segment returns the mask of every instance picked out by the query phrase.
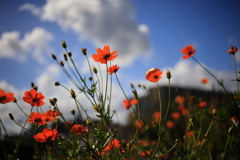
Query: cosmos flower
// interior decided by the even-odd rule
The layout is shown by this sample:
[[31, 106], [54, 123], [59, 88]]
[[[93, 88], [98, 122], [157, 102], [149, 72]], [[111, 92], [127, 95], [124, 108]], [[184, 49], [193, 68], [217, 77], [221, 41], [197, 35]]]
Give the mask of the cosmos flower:
[[82, 126], [84, 125], [76, 124], [72, 126], [70, 130], [70, 132], [74, 133], [75, 134], [84, 134], [87, 130], [89, 128]]
[[108, 68], [108, 74], [110, 75], [117, 72], [118, 71], [120, 67], [116, 66], [118, 65], [113, 65], [113, 66]]
[[146, 79], [150, 81], [151, 82], [158, 82], [162, 77], [161, 78], [162, 72], [163, 71], [161, 71], [157, 68], [153, 68], [149, 69], [146, 73]]
[[31, 123], [33, 123], [38, 125], [42, 125], [46, 124], [45, 118], [40, 112], [34, 113], [36, 112], [31, 112], [30, 116], [28, 117], [28, 121], [26, 122]]
[[136, 99], [128, 100], [127, 99], [123, 101], [124, 105], [124, 109], [125, 107], [128, 111], [130, 109], [131, 105], [133, 105], [137, 104], [137, 100]]
[[10, 92], [8, 93], [7, 94], [4, 90], [0, 89], [0, 103], [5, 104], [9, 102], [11, 102], [15, 100], [14, 93]]
[[105, 46], [104, 45], [103, 50], [99, 48], [96, 50], [97, 54], [93, 54], [92, 57], [93, 58], [95, 62], [99, 62], [105, 64], [109, 61], [110, 61], [114, 60], [117, 56], [118, 55], [114, 55], [118, 52], [116, 51], [112, 51], [114, 52], [110, 53], [110, 48], [109, 46]]
[[48, 140], [52, 140], [52, 141], [56, 139], [58, 137], [59, 137], [61, 136], [56, 134], [59, 132], [55, 129], [52, 130], [48, 128], [45, 128], [42, 132], [37, 134], [33, 136], [36, 141], [41, 142], [46, 142]]
[[148, 151], [140, 153], [140, 156], [145, 157], [149, 156], [151, 153], [149, 149]]
[[186, 54], [181, 58], [186, 59], [187, 59], [194, 55], [195, 51], [196, 52], [193, 45], [191, 45], [187, 46], [189, 45], [185, 46], [185, 48], [181, 49], [181, 52], [184, 54]]
[[115, 139], [108, 143], [108, 144], [104, 149], [104, 151], [108, 151], [112, 149], [119, 148], [121, 146], [118, 139], [116, 137]]
[[209, 80], [207, 79], [209, 78], [204, 78], [201, 80], [202, 84], [207, 84]]
[[230, 54], [229, 55], [233, 54], [231, 55], [235, 55], [235, 54], [238, 50], [238, 48], [233, 46], [230, 46], [230, 50], [226, 51]]
[[29, 90], [31, 91], [26, 91], [24, 94], [23, 100], [27, 103], [28, 103], [32, 106], [42, 106], [46, 103], [44, 102], [43, 101], [45, 97], [46, 96], [43, 96], [41, 92], [38, 92], [34, 89]]
[[207, 102], [205, 101], [203, 101], [201, 102], [197, 105], [201, 108], [205, 107], [207, 104]]

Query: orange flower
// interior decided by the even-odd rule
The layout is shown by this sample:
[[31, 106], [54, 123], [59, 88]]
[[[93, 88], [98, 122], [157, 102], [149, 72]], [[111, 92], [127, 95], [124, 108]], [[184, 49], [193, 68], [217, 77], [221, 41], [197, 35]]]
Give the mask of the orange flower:
[[28, 118], [28, 122], [30, 123], [34, 123], [38, 125], [42, 125], [46, 124], [45, 118], [40, 112], [34, 113], [36, 112], [31, 112], [30, 116]]
[[209, 78], [204, 78], [201, 80], [202, 84], [207, 84], [209, 80], [207, 79]]
[[226, 51], [229, 53], [230, 56], [231, 54], [234, 55], [238, 50], [238, 48], [236, 47], [230, 46], [230, 50]]
[[114, 54], [118, 53], [116, 52], [118, 51], [115, 51], [111, 53], [110, 52], [110, 47], [108, 46], [104, 46], [103, 50], [99, 48], [96, 50], [97, 54], [93, 54], [92, 57], [93, 58], [95, 62], [99, 62], [105, 64], [108, 62], [106, 61], [111, 61], [113, 60], [118, 56]]
[[70, 130], [70, 132], [74, 133], [75, 134], [83, 134], [87, 131], [88, 127], [84, 127], [83, 125], [76, 124], [72, 126]]
[[172, 129], [175, 125], [175, 123], [171, 120], [170, 120], [166, 122], [166, 126], [168, 129]]
[[151, 82], [158, 82], [162, 77], [161, 76], [163, 72], [161, 71], [157, 68], [153, 68], [149, 69], [146, 73], [146, 79], [150, 81]]
[[149, 156], [151, 153], [149, 150], [148, 151], [140, 153], [140, 156], [145, 157]]
[[104, 151], [108, 151], [115, 148], [119, 148], [121, 146], [119, 142], [119, 139], [118, 141], [115, 137], [115, 139], [108, 143], [107, 147], [104, 148]]
[[45, 113], [49, 116], [53, 116], [53, 117], [61, 115], [62, 114], [58, 113], [56, 109], [52, 109], [54, 110], [49, 110]]
[[52, 141], [56, 139], [58, 137], [59, 137], [61, 136], [56, 134], [59, 132], [55, 129], [52, 130], [48, 128], [45, 128], [42, 133], [39, 133], [33, 136], [36, 141], [41, 142], [46, 142], [48, 140], [52, 140]]
[[113, 66], [108, 68], [108, 74], [110, 75], [117, 72], [118, 71], [120, 67], [116, 66], [118, 65], [113, 65]]
[[194, 55], [195, 51], [194, 46], [192, 45], [187, 46], [189, 45], [185, 46], [185, 48], [181, 49], [181, 52], [184, 54], [186, 54], [181, 58], [185, 59], [189, 58]]
[[54, 121], [54, 117], [47, 114], [48, 113], [43, 113], [43, 118], [47, 123], [50, 122]]
[[180, 117], [180, 113], [178, 112], [173, 112], [171, 115], [171, 117], [175, 120], [179, 119]]
[[14, 93], [10, 92], [9, 93], [5, 93], [5, 91], [1, 89], [0, 90], [0, 103], [5, 104], [9, 102], [11, 102], [15, 100]]
[[43, 106], [45, 103], [43, 101], [45, 97], [46, 96], [43, 96], [41, 92], [36, 92], [36, 90], [34, 89], [29, 90], [31, 91], [26, 91], [24, 94], [23, 100], [27, 103], [28, 103], [32, 106]]
[[147, 141], [144, 140], [140, 142], [141, 146], [147, 147], [146, 146], [148, 145], [148, 141]]
[[153, 125], [158, 123], [160, 119], [161, 115], [162, 114], [158, 111], [156, 111], [156, 113], [155, 111], [153, 115], [153, 119], [152, 123]]
[[201, 108], [205, 107], [207, 104], [207, 102], [205, 101], [203, 101], [201, 102], [197, 105]]
[[135, 120], [135, 126], [138, 128], [142, 128], [144, 124], [145, 123], [141, 120]]
[[180, 96], [176, 96], [175, 98], [175, 102], [179, 104], [183, 104], [185, 102], [185, 98], [184, 97], [179, 95]]
[[129, 100], [125, 100], [123, 101], [124, 105], [124, 109], [125, 107], [128, 111], [130, 109], [131, 105], [133, 105], [137, 104], [137, 100], [136, 99], [132, 99], [132, 101], [131, 99], [129, 103]]

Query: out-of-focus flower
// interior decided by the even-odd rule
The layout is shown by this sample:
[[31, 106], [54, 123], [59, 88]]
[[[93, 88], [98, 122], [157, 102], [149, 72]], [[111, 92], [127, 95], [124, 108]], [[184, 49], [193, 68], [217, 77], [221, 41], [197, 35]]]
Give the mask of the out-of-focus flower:
[[59, 132], [55, 129], [52, 130], [48, 128], [45, 128], [42, 133], [39, 133], [33, 136], [36, 141], [41, 142], [46, 142], [48, 140], [52, 140], [52, 141], [56, 139], [58, 137], [59, 137], [61, 136], [56, 134]]
[[158, 82], [162, 77], [162, 73], [164, 73], [157, 68], [153, 68], [149, 69], [146, 73], [146, 79], [150, 81], [151, 82]]
[[106, 147], [105, 146], [104, 151], [108, 151], [112, 149], [119, 148], [121, 146], [118, 139], [116, 137], [114, 140], [110, 141]]
[[180, 96], [176, 96], [175, 98], [175, 102], [179, 104], [183, 104], [185, 102], [185, 98], [184, 97], [179, 95]]
[[209, 80], [207, 79], [209, 78], [203, 78], [201, 81], [202, 84], [207, 84]]
[[118, 71], [120, 67], [116, 66], [118, 65], [113, 65], [113, 66], [108, 68], [108, 74], [110, 75], [117, 72]]
[[175, 124], [172, 120], [168, 120], [166, 123], [166, 127], [169, 129], [172, 129], [175, 125]]
[[180, 117], [180, 113], [178, 112], [172, 112], [171, 117], [175, 120], [179, 119]]
[[149, 156], [151, 153], [149, 150], [148, 151], [140, 153], [140, 156], [145, 157]]
[[31, 91], [26, 91], [24, 94], [23, 100], [27, 103], [28, 103], [32, 106], [36, 106], [40, 107], [38, 106], [42, 106], [46, 103], [44, 102], [43, 101], [45, 97], [46, 96], [43, 96], [41, 92], [38, 92], [34, 89], [29, 90]]
[[76, 124], [72, 126], [70, 130], [70, 132], [74, 133], [75, 134], [83, 134], [87, 131], [88, 127], [83, 127], [85, 126], [78, 124]]
[[135, 122], [135, 126], [138, 128], [142, 128], [144, 124], [145, 123], [141, 120], [136, 120]]
[[110, 53], [110, 48], [109, 46], [105, 46], [104, 45], [103, 50], [99, 48], [96, 50], [97, 54], [93, 54], [92, 57], [93, 58], [95, 62], [99, 62], [105, 64], [109, 61], [110, 61], [114, 60], [117, 56], [118, 55], [114, 55], [118, 52], [116, 51], [112, 51], [114, 52]]
[[49, 116], [53, 116], [53, 117], [61, 115], [61, 113], [58, 113], [56, 109], [52, 109], [54, 110], [49, 110], [45, 113]]
[[194, 55], [195, 51], [196, 52], [193, 45], [189, 45], [185, 46], [185, 48], [181, 49], [181, 52], [184, 54], [186, 54], [181, 58], [186, 59], [187, 59]]
[[226, 51], [230, 54], [229, 55], [233, 54], [231, 55], [235, 55], [235, 54], [238, 50], [238, 48], [233, 46], [230, 46], [230, 50]]
[[33, 123], [38, 125], [42, 125], [46, 124], [45, 118], [40, 112], [34, 113], [36, 112], [31, 112], [30, 116], [28, 117], [28, 121], [26, 122], [31, 123]]
[[205, 107], [207, 104], [207, 102], [205, 101], [203, 101], [201, 102], [197, 105], [201, 108]]
[[5, 104], [9, 102], [11, 102], [15, 100], [14, 93], [10, 92], [8, 93], [7, 94], [4, 90], [0, 89], [0, 103]]
[[141, 146], [145, 146], [144, 147], [148, 145], [148, 141], [144, 140], [140, 142]]
[[162, 114], [158, 111], [156, 111], [155, 113], [154, 111], [152, 124], [154, 125], [158, 123], [160, 119], [161, 115]]
[[[136, 99], [128, 100], [127, 99], [123, 101], [124, 105], [124, 109], [125, 107], [128, 111], [130, 109], [131, 105], [134, 105], [138, 103]], [[130, 102], [129, 103], [129, 101], [130, 101]]]

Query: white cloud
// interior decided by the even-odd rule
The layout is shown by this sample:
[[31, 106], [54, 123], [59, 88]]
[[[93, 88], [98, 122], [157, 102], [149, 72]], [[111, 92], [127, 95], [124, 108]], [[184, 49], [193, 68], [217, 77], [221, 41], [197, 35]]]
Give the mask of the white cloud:
[[16, 31], [8, 32], [3, 33], [0, 39], [0, 46], [1, 50], [0, 55], [0, 59], [3, 58], [7, 58], [16, 59], [20, 61], [25, 61], [27, 58], [27, 56], [32, 54], [32, 57], [37, 60], [36, 61], [40, 63], [44, 63], [46, 55], [46, 54], [50, 55], [49, 54], [52, 50], [50, 46], [49, 47], [49, 42], [53, 40], [53, 36], [51, 33], [40, 27], [35, 27], [32, 31], [25, 34], [21, 40], [20, 37], [20, 32]]
[[[33, 5], [25, 4], [19, 8], [22, 10], [28, 10], [35, 15], [39, 15], [42, 20], [47, 21], [56, 22], [62, 29], [67, 30], [71, 30], [78, 34], [81, 40], [85, 39], [90, 40], [98, 47], [102, 47], [105, 45], [109, 45], [113, 51], [114, 50], [118, 49], [119, 53], [118, 64], [125, 65], [130, 65], [135, 58], [141, 56], [149, 54], [151, 50], [148, 37], [148, 27], [142, 24], [138, 24], [137, 20], [133, 17], [134, 9], [128, 0], [77, 0], [73, 1], [59, 0], [48, 0], [42, 8], [38, 8]], [[39, 12], [35, 13], [35, 8]]]

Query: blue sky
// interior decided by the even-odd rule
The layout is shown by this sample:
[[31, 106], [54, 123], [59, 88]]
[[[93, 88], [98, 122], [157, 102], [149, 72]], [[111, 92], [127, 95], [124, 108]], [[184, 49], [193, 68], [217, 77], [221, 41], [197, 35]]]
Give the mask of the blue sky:
[[[137, 84], [145, 84], [148, 88], [156, 86], [145, 80], [145, 72], [149, 69], [154, 67], [165, 71], [169, 69], [173, 75], [171, 81], [172, 85], [177, 86], [211, 89], [213, 83], [217, 89], [217, 83], [191, 59], [183, 60], [180, 50], [190, 44], [194, 45], [196, 50], [195, 58], [197, 59], [220, 79], [224, 80], [226, 87], [230, 90], [234, 90], [235, 84], [228, 81], [234, 78], [234, 72], [233, 57], [228, 55], [227, 51], [232, 45], [240, 48], [240, 23], [239, 14], [240, 2], [236, 0], [220, 0], [216, 1], [198, 0], [194, 1], [190, 0], [157, 1], [135, 0], [75, 0], [71, 1], [59, 0], [38, 1], [24, 0], [1, 0], [0, 5], [0, 74], [0, 87], [8, 92], [14, 92], [17, 98], [22, 101], [23, 92], [30, 89], [30, 82], [35, 82], [41, 92], [46, 95], [46, 103], [48, 98], [57, 97], [61, 99], [68, 98], [68, 94], [59, 93], [64, 91], [52, 85], [56, 80], [68, 86], [73, 87], [50, 56], [53, 52], [60, 60], [64, 51], [61, 45], [62, 39], [66, 41], [82, 74], [89, 76], [87, 64], [80, 50], [83, 47], [88, 49], [89, 59], [95, 52], [96, 48], [101, 48], [105, 45], [109, 45], [112, 50], [118, 50], [118, 58], [111, 63], [117, 64], [121, 67], [118, 73], [119, 78], [128, 95], [131, 96], [130, 83]], [[119, 110], [119, 117], [126, 117], [128, 111], [123, 111], [121, 102], [124, 97], [115, 80], [114, 82], [113, 109]], [[7, 113], [15, 107], [10, 104], [8, 109], [0, 107], [1, 118], [7, 121]], [[203, 86], [199, 80], [206, 77], [210, 79], [209, 84]], [[240, 66], [240, 56], [238, 51], [236, 55], [238, 69]], [[159, 84], [166, 85], [167, 81], [164, 75]], [[22, 102], [23, 109], [29, 110], [29, 106]], [[63, 111], [68, 113], [71, 107], [64, 107]], [[62, 105], [69, 105], [69, 101], [63, 101]], [[17, 116], [21, 117], [17, 111], [11, 111]], [[93, 61], [91, 66], [97, 66]]]

